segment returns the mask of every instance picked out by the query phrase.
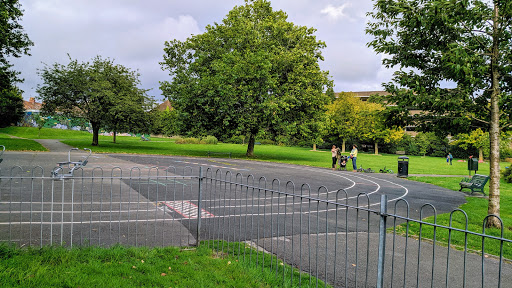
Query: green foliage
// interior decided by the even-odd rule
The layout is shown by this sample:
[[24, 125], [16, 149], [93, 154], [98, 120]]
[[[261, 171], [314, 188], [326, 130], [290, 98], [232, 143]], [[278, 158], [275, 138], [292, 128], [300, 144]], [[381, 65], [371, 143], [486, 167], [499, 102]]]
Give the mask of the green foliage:
[[203, 138], [188, 137], [184, 138], [180, 137], [175, 138], [175, 143], [178, 144], [202, 144], [217, 145], [218, 143], [218, 139], [214, 136], [208, 135], [210, 136], [202, 137]]
[[503, 180], [508, 183], [512, 183], [512, 169], [511, 167], [507, 167], [509, 168], [504, 169], [502, 173]]
[[[393, 82], [385, 84], [386, 91], [392, 94], [382, 99], [399, 118], [414, 125], [422, 131], [433, 131], [440, 135], [466, 133], [478, 126], [489, 133], [490, 169], [489, 214], [500, 214], [499, 196], [500, 176], [499, 166], [500, 132], [510, 130], [512, 121], [512, 52], [510, 48], [512, 41], [512, 1], [460, 0], [447, 1], [443, 0], [375, 0], [373, 12], [368, 13], [369, 19], [366, 32], [375, 38], [367, 44], [378, 53], [385, 55], [382, 59], [383, 66], [395, 68]], [[494, 218], [489, 220], [488, 226], [497, 228], [500, 224]], [[423, 111], [411, 115], [410, 110]]]
[[276, 142], [270, 139], [263, 139], [258, 141], [263, 145], [274, 145], [275, 143]]
[[19, 91], [15, 88], [8, 89], [0, 87], [0, 128], [9, 126], [17, 123], [23, 118], [24, 114], [24, 109], [23, 100], [21, 95]]
[[121, 65], [115, 64], [109, 59], [103, 59], [97, 55], [91, 63], [87, 62], [80, 63], [76, 60], [72, 60], [66, 65], [56, 63], [51, 66], [46, 65], [39, 73], [44, 83], [38, 87], [39, 98], [43, 103], [42, 111], [44, 115], [53, 115], [57, 110], [67, 116], [83, 117], [91, 123], [93, 133], [93, 146], [98, 145], [98, 135], [101, 128], [116, 132], [134, 132], [141, 133], [148, 132], [151, 126], [148, 112], [152, 105], [152, 99], [145, 95], [146, 91], [138, 88], [140, 75]]
[[327, 72], [320, 70], [318, 63], [322, 59], [321, 50], [326, 44], [315, 39], [314, 29], [295, 25], [287, 20], [287, 15], [282, 11], [273, 11], [269, 1], [264, 0], [246, 1], [245, 5], [234, 7], [222, 22], [207, 26], [204, 33], [190, 37], [185, 41], [174, 40], [165, 43], [163, 68], [169, 71], [172, 81], [162, 82], [161, 88], [164, 95], [170, 99], [179, 112], [180, 132], [192, 135], [213, 135], [221, 139], [239, 135], [249, 135], [247, 154], [252, 157], [254, 146], [254, 140], [259, 131], [264, 130], [273, 135], [285, 134], [293, 138], [317, 141], [321, 132], [321, 125], [311, 124], [323, 117], [324, 107], [330, 98], [323, 92], [333, 84], [328, 78]]
[[206, 144], [214, 145], [218, 144], [218, 139], [214, 136], [208, 135], [210, 136], [203, 137], [201, 140], [201, 142], [204, 142]]
[[[21, 82], [22, 80], [18, 78], [19, 72], [11, 70], [12, 64], [9, 63], [9, 58], [15, 57], [16, 58], [20, 57], [22, 54], [29, 55], [29, 47], [34, 45], [33, 43], [24, 32], [22, 25], [19, 22], [24, 14], [18, 0], [0, 1], [0, 99], [6, 97], [17, 97], [22, 93], [15, 86], [15, 82]], [[2, 105], [5, 104], [0, 102], [0, 121], [4, 122], [8, 119], [5, 113], [12, 113], [7, 110], [3, 110]], [[12, 119], [15, 124], [17, 119]], [[1, 128], [6, 125], [0, 125]], [[18, 114], [11, 114], [16, 116]]]
[[327, 106], [327, 137], [336, 143], [350, 139], [354, 141], [373, 144], [376, 143], [393, 144], [398, 143], [405, 133], [399, 128], [386, 128], [383, 117], [380, 112], [384, 109], [382, 105], [375, 103], [362, 101], [355, 97], [353, 93], [347, 93], [343, 92], [338, 94], [338, 98], [333, 102]]
[[246, 141], [246, 136], [242, 135], [235, 135], [224, 141], [226, 143], [240, 144], [244, 144], [248, 141]]
[[190, 137], [185, 138], [178, 137], [175, 141], [176, 144], [200, 144], [201, 142], [202, 141], [198, 138]]
[[[385, 88], [393, 95], [381, 97], [389, 104], [388, 109], [390, 123], [411, 124], [424, 131], [433, 131], [441, 135], [466, 133], [476, 126], [488, 130], [490, 126], [484, 123], [491, 123], [491, 98], [496, 100], [504, 113], [499, 113], [502, 128], [509, 129], [511, 106], [504, 103], [509, 103], [512, 91], [511, 66], [512, 53], [510, 46], [512, 39], [512, 26], [506, 22], [512, 15], [512, 3], [508, 1], [483, 1], [479, 0], [463, 1], [429, 1], [413, 0], [399, 1], [377, 0], [374, 5], [374, 10], [368, 14], [371, 19], [367, 26], [366, 32], [375, 38], [367, 44], [377, 52], [387, 55], [382, 61], [384, 66], [401, 68], [396, 72], [392, 83], [386, 83]], [[442, 82], [454, 82], [456, 87], [442, 88]], [[422, 110], [426, 113], [410, 115], [410, 110]], [[494, 6], [499, 6], [497, 19], [493, 17]], [[492, 79], [493, 66], [497, 69], [497, 79]], [[492, 94], [498, 98], [492, 98]]]
[[179, 123], [178, 114], [176, 109], [161, 111], [155, 109], [151, 111], [152, 121], [153, 125], [151, 130], [153, 134], [157, 134], [169, 136], [177, 135], [179, 132]]

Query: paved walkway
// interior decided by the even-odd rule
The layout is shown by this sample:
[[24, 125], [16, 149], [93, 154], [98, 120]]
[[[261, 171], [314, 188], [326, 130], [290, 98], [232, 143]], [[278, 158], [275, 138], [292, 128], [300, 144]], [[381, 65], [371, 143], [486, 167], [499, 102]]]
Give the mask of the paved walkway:
[[32, 139], [35, 141], [39, 143], [43, 146], [49, 150], [49, 152], [68, 152], [72, 147], [68, 145], [63, 143], [56, 139]]

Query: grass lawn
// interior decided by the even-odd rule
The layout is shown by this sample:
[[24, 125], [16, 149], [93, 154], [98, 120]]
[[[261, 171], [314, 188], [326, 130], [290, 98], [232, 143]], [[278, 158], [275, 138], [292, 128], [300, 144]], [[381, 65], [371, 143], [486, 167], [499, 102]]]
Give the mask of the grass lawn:
[[9, 135], [0, 133], [0, 145], [6, 146], [5, 147], [7, 152], [8, 151], [47, 151], [47, 149], [45, 148], [40, 144], [32, 140], [15, 138], [11, 138]]
[[[81, 148], [90, 148], [96, 153], [120, 153], [206, 157], [209, 151], [222, 154], [216, 154], [217, 157], [227, 157], [230, 152], [232, 158], [277, 162], [328, 168], [331, 164], [331, 155], [329, 150], [311, 151], [311, 148], [278, 146], [274, 145], [255, 145], [255, 156], [250, 158], [245, 156], [248, 145], [220, 143], [216, 145], [196, 144], [175, 144], [174, 139], [152, 137], [150, 141], [142, 141], [137, 137], [117, 136], [117, 143], [113, 143], [111, 136], [99, 136], [99, 146], [91, 147], [92, 135], [86, 132], [45, 128], [41, 129], [40, 134], [38, 128], [16, 127], [0, 128], [0, 136], [2, 133], [30, 139], [62, 139], [62, 142], [71, 146]], [[467, 162], [457, 162], [461, 159], [454, 159], [453, 165], [446, 165], [445, 158], [433, 157], [409, 156], [409, 174], [449, 175], [468, 175]], [[393, 170], [396, 174], [398, 156], [391, 154], [378, 155], [363, 153], [359, 153], [357, 161], [358, 166], [365, 168], [371, 168], [376, 171], [385, 167]], [[480, 163], [478, 174], [489, 174], [489, 163]], [[503, 161], [502, 168], [511, 164]]]
[[[487, 215], [488, 199], [481, 197], [471, 197], [466, 197], [467, 202], [459, 208], [465, 211], [467, 215], [467, 220], [468, 230], [479, 233], [483, 232], [484, 225], [483, 220]], [[503, 232], [504, 238], [512, 239], [512, 205], [512, 183], [507, 183], [501, 180], [500, 189], [500, 217], [503, 222]], [[417, 181], [431, 184], [453, 190], [459, 190], [459, 185], [460, 179], [452, 177], [408, 177], [409, 180]], [[455, 212], [452, 216], [451, 226], [460, 229], [465, 229], [466, 225], [466, 219], [461, 212]], [[500, 245], [499, 241], [487, 239], [485, 245], [487, 254], [499, 255], [500, 250]], [[477, 251], [481, 251], [482, 243], [481, 237], [470, 235], [468, 237], [468, 248]], [[465, 234], [460, 232], [453, 232], [451, 236], [451, 244], [463, 248]], [[449, 235], [447, 229], [437, 229], [436, 241], [447, 243]], [[436, 223], [446, 226], [450, 226], [450, 214], [437, 215]], [[422, 237], [429, 239], [433, 239], [433, 228], [428, 225], [422, 225]], [[512, 259], [512, 247], [511, 243], [505, 243], [503, 249], [505, 258]], [[413, 235], [418, 236], [420, 232], [420, 224], [409, 224], [409, 233]], [[501, 236], [501, 230], [497, 229], [486, 229], [485, 234], [496, 236]], [[434, 223], [434, 216], [424, 219], [425, 222]], [[403, 225], [398, 229], [399, 233], [404, 233], [406, 226]], [[484, 191], [488, 194], [488, 183]], [[477, 195], [482, 195], [479, 193], [473, 193]]]
[[[245, 155], [248, 145], [221, 143], [216, 145], [196, 144], [175, 144], [172, 139], [154, 138], [150, 141], [142, 141], [134, 137], [117, 137], [117, 143], [112, 143], [111, 137], [101, 137], [97, 147], [91, 147], [91, 139], [77, 139], [63, 140], [62, 142], [71, 146], [81, 148], [91, 148], [96, 153], [122, 153], [168, 155], [202, 157], [206, 157], [209, 151], [219, 153], [216, 157], [227, 157], [230, 152], [232, 158], [265, 161], [329, 168], [331, 164], [331, 153], [327, 150], [312, 151], [311, 148], [278, 146], [274, 145], [255, 145], [255, 156], [250, 158]], [[433, 157], [409, 156], [409, 174], [447, 175], [468, 175], [467, 162], [457, 162], [456, 158], [452, 165], [446, 165], [445, 158]], [[393, 170], [396, 174], [398, 163], [398, 155], [388, 154], [377, 155], [359, 152], [357, 160], [358, 168], [361, 164], [365, 168], [371, 168], [376, 171], [385, 167]], [[479, 174], [489, 174], [489, 163], [479, 163]], [[503, 162], [502, 168], [511, 164]]]
[[[0, 244], [0, 287], [161, 287], [296, 287], [300, 276], [302, 279], [302, 287], [308, 287], [310, 277], [304, 273], [300, 275], [297, 270], [287, 265], [276, 264], [274, 256], [273, 269], [269, 267], [270, 259], [269, 255], [258, 254], [260, 264], [256, 265], [256, 251], [249, 248], [245, 249], [246, 257], [244, 262], [243, 247], [238, 258], [238, 243], [232, 243], [219, 253], [204, 243], [198, 248], [182, 248], [176, 247], [154, 248], [142, 248], [115, 246], [111, 248], [87, 247], [68, 249], [60, 247], [52, 247], [20, 249]], [[312, 278], [312, 285], [324, 287], [324, 282]], [[262, 257], [266, 257], [264, 270], [262, 268]], [[292, 272], [294, 286], [289, 285]], [[286, 280], [283, 281], [283, 268], [285, 268]], [[252, 263], [247, 259], [252, 251]], [[214, 245], [221, 245], [217, 240]]]
[[92, 142], [92, 134], [84, 131], [79, 131], [59, 129], [45, 128], [40, 129], [33, 127], [20, 127], [10, 126], [12, 127], [1, 128], [0, 133], [7, 134], [23, 138], [32, 139], [90, 139]]

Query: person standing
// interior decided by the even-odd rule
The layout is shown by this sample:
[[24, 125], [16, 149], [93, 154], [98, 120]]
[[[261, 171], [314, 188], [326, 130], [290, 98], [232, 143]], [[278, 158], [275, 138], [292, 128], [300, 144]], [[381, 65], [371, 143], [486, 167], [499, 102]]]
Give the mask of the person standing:
[[352, 159], [353, 172], [356, 172], [357, 170], [357, 166], [356, 162], [358, 150], [357, 149], [357, 145], [354, 144], [352, 149], [350, 153], [350, 159]]
[[449, 164], [452, 165], [452, 163], [453, 157], [451, 153], [449, 153], [448, 156], [449, 160]]
[[334, 145], [332, 145], [331, 153], [332, 155], [332, 170], [334, 171], [336, 167], [337, 157], [339, 148], [338, 148]]

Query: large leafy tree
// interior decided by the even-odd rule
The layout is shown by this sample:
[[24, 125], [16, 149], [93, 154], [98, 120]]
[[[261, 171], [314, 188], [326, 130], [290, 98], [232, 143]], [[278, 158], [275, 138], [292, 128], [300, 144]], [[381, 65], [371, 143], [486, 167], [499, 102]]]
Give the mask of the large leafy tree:
[[8, 62], [9, 57], [20, 57], [23, 55], [28, 55], [29, 47], [34, 44], [28, 37], [23, 28], [19, 22], [23, 15], [23, 11], [17, 0], [0, 1], [0, 99], [0, 127], [8, 126], [19, 121], [23, 116], [23, 100], [21, 96], [21, 91], [14, 85], [23, 80], [18, 77], [19, 72], [11, 69], [13, 65]]
[[245, 5], [234, 7], [222, 22], [207, 26], [205, 33], [193, 36], [182, 42], [175, 40], [165, 43], [165, 50], [163, 68], [169, 70], [172, 81], [162, 82], [161, 89], [179, 112], [182, 131], [194, 134], [210, 134], [222, 139], [228, 138], [234, 135], [249, 135], [247, 155], [252, 157], [254, 150], [255, 137], [261, 129], [276, 134], [286, 133], [299, 137], [305, 137], [314, 144], [321, 130], [319, 125], [307, 125], [320, 118], [329, 99], [325, 92], [332, 84], [328, 77], [328, 73], [320, 70], [318, 62], [323, 59], [320, 50], [326, 46], [314, 36], [315, 29], [295, 25], [287, 20], [287, 15], [282, 11], [273, 11], [269, 1], [264, 0], [246, 1]]
[[147, 110], [151, 104], [151, 99], [146, 95], [146, 91], [137, 87], [140, 83], [139, 74], [119, 64], [114, 64], [113, 60], [102, 58], [98, 56], [93, 59], [92, 63], [86, 62], [80, 62], [71, 59], [67, 65], [56, 63], [51, 66], [46, 65], [39, 73], [44, 83], [38, 87], [39, 98], [43, 103], [42, 110], [44, 114], [51, 114], [58, 112], [77, 117], [82, 117], [90, 121], [93, 131], [93, 146], [98, 146], [98, 136], [100, 128], [106, 128], [115, 132], [122, 132], [138, 130], [143, 131], [151, 126], [146, 121]]
[[359, 113], [363, 110], [363, 102], [355, 97], [353, 93], [341, 92], [335, 100], [327, 106], [327, 134], [330, 136], [334, 136], [342, 141], [341, 148], [342, 146], [342, 152], [345, 152], [346, 141], [350, 139], [357, 139], [358, 137], [356, 124], [364, 121], [361, 117], [363, 113]]
[[[442, 130], [453, 134], [470, 131], [479, 126], [489, 132], [490, 146], [490, 180], [488, 213], [498, 215], [500, 210], [500, 198], [499, 139], [500, 131], [509, 129], [511, 124], [512, 106], [512, 62], [512, 1], [504, 0], [376, 0], [373, 12], [368, 14], [372, 18], [367, 27], [367, 32], [375, 37], [369, 44], [376, 52], [384, 54], [383, 64], [387, 67], [399, 67], [392, 82], [385, 85], [387, 91], [391, 92], [395, 97], [387, 97], [388, 104], [392, 105], [395, 115], [403, 115], [402, 120], [407, 118], [409, 108], [421, 109], [426, 112], [411, 118], [420, 128], [435, 127], [438, 132]], [[500, 226], [498, 219], [489, 216], [487, 226]]]

